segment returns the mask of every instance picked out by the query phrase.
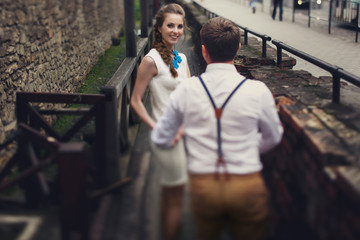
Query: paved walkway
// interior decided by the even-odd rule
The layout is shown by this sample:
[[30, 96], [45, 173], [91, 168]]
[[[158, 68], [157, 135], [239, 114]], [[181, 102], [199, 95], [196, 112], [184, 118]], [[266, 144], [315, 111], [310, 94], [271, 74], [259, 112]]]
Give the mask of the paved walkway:
[[[295, 17], [295, 22], [292, 22], [292, 9], [284, 7], [283, 21], [281, 23], [277, 17], [275, 21], [271, 18], [270, 11], [270, 6], [263, 6], [257, 3], [257, 10], [254, 15], [246, 0], [193, 0], [197, 3], [210, 11], [227, 18], [240, 25], [259, 33], [266, 34], [272, 38], [283, 42], [297, 49], [331, 64], [336, 65], [357, 76], [360, 76], [360, 42], [355, 43], [355, 31], [341, 28], [333, 23], [331, 34], [328, 34], [328, 23], [325, 21], [317, 21], [313, 18], [310, 29], [308, 23], [307, 11], [297, 11]], [[330, 74], [314, 65], [295, 57], [297, 60], [297, 65], [293, 68], [297, 70], [303, 69], [311, 73], [315, 76], [330, 76]], [[272, 43], [269, 44], [275, 47]]]

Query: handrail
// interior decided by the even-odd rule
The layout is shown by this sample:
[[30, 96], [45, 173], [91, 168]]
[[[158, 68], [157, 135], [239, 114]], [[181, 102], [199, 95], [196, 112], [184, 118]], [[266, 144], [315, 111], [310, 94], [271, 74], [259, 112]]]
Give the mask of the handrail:
[[105, 115], [106, 126], [104, 135], [106, 139], [107, 144], [105, 144], [104, 158], [109, 160], [111, 168], [107, 169], [108, 177], [111, 183], [112, 182], [118, 181], [120, 173], [115, 166], [119, 163], [119, 159], [122, 153], [128, 150], [129, 146], [128, 129], [133, 116], [130, 111], [129, 104], [130, 95], [136, 79], [137, 69], [143, 56], [148, 52], [152, 42], [152, 29], [149, 29], [148, 33], [148, 37], [138, 39], [136, 43], [136, 56], [126, 57], [109, 81], [101, 88], [100, 92], [109, 98], [112, 99], [105, 104]]
[[254, 31], [247, 28], [248, 27], [243, 27], [238, 24], [236, 24], [240, 29], [244, 30], [244, 45], [248, 45], [248, 33], [250, 33], [262, 39], [262, 57], [265, 58], [267, 57], [267, 41], [271, 41], [271, 37], [267, 35], [258, 33]]
[[309, 62], [327, 71], [332, 74], [333, 80], [333, 89], [332, 100], [335, 104], [340, 102], [340, 79], [343, 79], [353, 84], [358, 87], [360, 87], [360, 78], [348, 72], [337, 66], [328, 63], [322, 60], [296, 49], [277, 40], [272, 40], [272, 42], [277, 48], [277, 65], [279, 66], [282, 61], [282, 49], [283, 49]]
[[[150, 37], [146, 37], [144, 38], [140, 38], [137, 43], [137, 52], [136, 57], [126, 57], [120, 66], [115, 73], [111, 78], [106, 84], [105, 87], [115, 87], [116, 91], [116, 97], [119, 97], [122, 91], [126, 84], [128, 84], [130, 77], [133, 72], [137, 62], [139, 59], [145, 52], [146, 51], [150, 41]], [[152, 31], [150, 30], [149, 29], [150, 35], [148, 36], [151, 36]]]
[[20, 132], [16, 130], [14, 131], [6, 138], [4, 142], [0, 144], [0, 151], [7, 147], [8, 145], [14, 141], [16, 141], [20, 135]]

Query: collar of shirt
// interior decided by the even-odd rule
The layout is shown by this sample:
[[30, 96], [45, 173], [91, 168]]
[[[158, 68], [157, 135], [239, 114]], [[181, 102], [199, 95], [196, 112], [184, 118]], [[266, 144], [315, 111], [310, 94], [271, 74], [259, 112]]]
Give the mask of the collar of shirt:
[[234, 65], [233, 64], [225, 63], [210, 63], [212, 64], [208, 64], [206, 68], [206, 72], [214, 70], [228, 70], [237, 72], [237, 71]]

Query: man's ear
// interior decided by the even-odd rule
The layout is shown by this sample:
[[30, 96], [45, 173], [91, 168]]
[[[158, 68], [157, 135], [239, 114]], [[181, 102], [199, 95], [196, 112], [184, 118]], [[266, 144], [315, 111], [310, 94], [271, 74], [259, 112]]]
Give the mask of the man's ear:
[[201, 45], [202, 54], [205, 59], [205, 55], [207, 55], [207, 53], [206, 49], [204, 45]]
[[239, 46], [237, 52], [241, 49], [241, 43], [239, 43]]
[[206, 45], [201, 45], [202, 53], [203, 57], [207, 64], [209, 64], [211, 61], [211, 59], [207, 50], [205, 46]]

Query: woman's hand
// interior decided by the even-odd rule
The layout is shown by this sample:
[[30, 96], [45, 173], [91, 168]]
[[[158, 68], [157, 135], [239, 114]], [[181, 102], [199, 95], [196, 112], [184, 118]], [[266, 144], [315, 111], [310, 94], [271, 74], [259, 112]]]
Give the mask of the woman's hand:
[[181, 125], [178, 130], [175, 136], [172, 140], [172, 143], [171, 141], [172, 146], [174, 146], [182, 139], [185, 134], [184, 132], [184, 128], [183, 125]]

